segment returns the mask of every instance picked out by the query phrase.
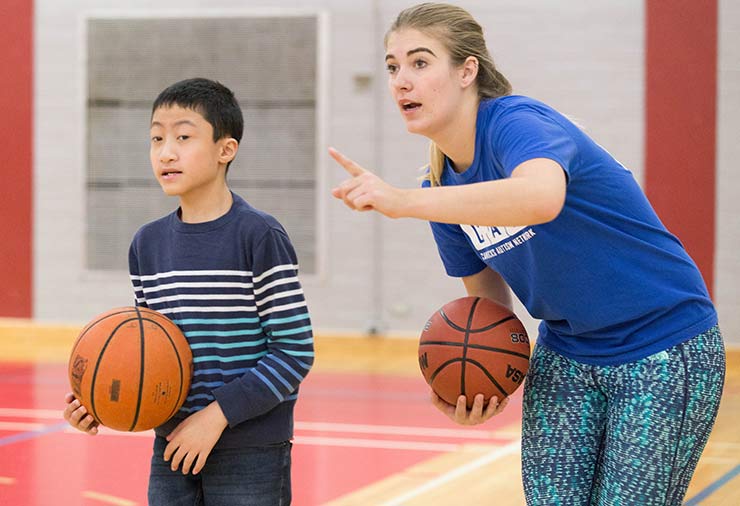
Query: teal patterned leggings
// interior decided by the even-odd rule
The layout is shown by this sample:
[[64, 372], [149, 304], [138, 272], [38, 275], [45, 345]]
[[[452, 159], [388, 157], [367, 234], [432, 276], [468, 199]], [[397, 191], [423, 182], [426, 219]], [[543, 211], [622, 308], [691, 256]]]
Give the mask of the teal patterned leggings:
[[716, 326], [677, 346], [634, 362], [617, 366], [595, 366], [578, 363], [540, 346], [535, 347], [525, 385], [522, 448], [523, 483], [528, 506], [677, 506], [681, 504], [690, 480], [714, 423], [724, 382], [725, 356], [720, 329]]

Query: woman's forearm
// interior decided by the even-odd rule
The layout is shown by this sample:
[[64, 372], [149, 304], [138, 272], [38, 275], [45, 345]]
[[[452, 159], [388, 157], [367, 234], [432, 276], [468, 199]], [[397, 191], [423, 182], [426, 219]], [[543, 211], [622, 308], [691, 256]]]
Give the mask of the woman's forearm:
[[565, 179], [562, 169], [554, 162], [548, 161], [557, 167], [553, 170], [521, 166], [516, 169], [511, 177], [507, 179], [470, 184], [405, 190], [405, 204], [400, 214], [403, 217], [410, 217], [445, 223], [496, 226], [522, 226], [548, 222], [556, 218], [563, 206], [565, 191]]

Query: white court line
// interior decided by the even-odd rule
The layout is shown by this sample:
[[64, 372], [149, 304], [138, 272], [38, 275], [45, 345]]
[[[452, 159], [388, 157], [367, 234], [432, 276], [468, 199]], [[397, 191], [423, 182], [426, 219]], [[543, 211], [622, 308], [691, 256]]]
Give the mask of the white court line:
[[6, 422], [0, 421], [0, 431], [38, 431], [43, 429], [47, 427], [46, 425], [41, 423], [21, 422]]
[[341, 447], [364, 448], [382, 449], [405, 450], [440, 452], [452, 452], [458, 450], [461, 446], [454, 444], [447, 444], [433, 443], [421, 441], [417, 442], [386, 440], [347, 438], [318, 437], [302, 436], [299, 435], [295, 437], [295, 444], [300, 445], [336, 446]]
[[63, 407], [57, 410], [41, 409], [31, 409], [9, 408], [0, 408], [0, 417], [19, 418], [28, 418], [45, 419], [43, 418], [59, 419], [63, 419]]
[[82, 493], [83, 497], [103, 502], [109, 504], [119, 506], [135, 506], [139, 503], [133, 501], [110, 495], [96, 492], [92, 491], [86, 491]]
[[[308, 422], [296, 422], [296, 434], [294, 440], [295, 444], [357, 448], [384, 449], [449, 453], [456, 451], [460, 448], [459, 444], [422, 441], [329, 437], [320, 437], [304, 435], [300, 433], [313, 431], [407, 436], [456, 438], [469, 440], [473, 439], [514, 438], [519, 434], [507, 433], [499, 433], [477, 430], [465, 430], [379, 425]], [[59, 419], [58, 413], [51, 410], [16, 410], [0, 409], [0, 415], [37, 418], [46, 417]], [[0, 422], [0, 430], [29, 432], [42, 430], [46, 426], [40, 423], [20, 422]], [[133, 437], [153, 438], [153, 430], [135, 432], [119, 431], [100, 426], [98, 436]], [[63, 432], [69, 434], [88, 435], [69, 426]]]
[[740, 443], [729, 442], [715, 441], [711, 443], [712, 448], [713, 447], [726, 448], [732, 449], [736, 448], [740, 449]]
[[[451, 452], [459, 449], [459, 445], [455, 444], [445, 444], [420, 441], [415, 442], [375, 439], [343, 438], [303, 436], [299, 434], [294, 437], [294, 442], [299, 445], [309, 445], [366, 448], [422, 451], [441, 452]], [[139, 437], [153, 437], [153, 431], [134, 432], [116, 431], [102, 426], [98, 435], [108, 436]], [[71, 428], [65, 429], [65, 433], [81, 435], [87, 435], [70, 427]]]
[[[98, 426], [98, 436], [107, 436], [130, 437], [143, 437], [154, 438], [154, 431], [150, 430], [133, 432], [115, 430], [104, 426]], [[81, 435], [87, 435], [87, 434], [71, 427], [71, 426], [64, 430], [65, 433]]]
[[[429, 437], [475, 439], [492, 440], [490, 439], [519, 439], [519, 431], [487, 431], [475, 429], [452, 429], [411, 426], [378, 425], [364, 424], [296, 421], [294, 426], [298, 430], [324, 432], [337, 432], [371, 434], [398, 435], [405, 435]], [[13, 418], [53, 419], [62, 421], [62, 410], [0, 408], [0, 417]]]
[[17, 479], [10, 477], [8, 477], [0, 476], [0, 485], [11, 485], [15, 483]]
[[488, 431], [473, 429], [451, 429], [408, 426], [379, 425], [318, 422], [309, 422], [295, 421], [296, 430], [331, 432], [339, 432], [373, 434], [400, 435], [452, 438], [475, 439], [518, 439], [519, 434], [512, 431]]
[[384, 503], [380, 506], [402, 506], [407, 501], [464, 475], [476, 469], [492, 462], [500, 458], [517, 452], [520, 448], [520, 441], [509, 444], [477, 459], [465, 465], [438, 477], [422, 485]]

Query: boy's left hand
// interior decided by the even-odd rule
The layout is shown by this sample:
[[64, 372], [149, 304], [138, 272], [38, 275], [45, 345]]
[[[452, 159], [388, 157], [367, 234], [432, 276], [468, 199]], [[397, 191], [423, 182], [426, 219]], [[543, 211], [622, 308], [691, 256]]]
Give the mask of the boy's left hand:
[[228, 423], [217, 401], [215, 401], [202, 410], [192, 414], [177, 426], [167, 437], [168, 444], [164, 452], [164, 461], [171, 461], [171, 470], [176, 472], [182, 462], [182, 474], [188, 474], [192, 468], [193, 474], [197, 474], [204, 466], [209, 455]]

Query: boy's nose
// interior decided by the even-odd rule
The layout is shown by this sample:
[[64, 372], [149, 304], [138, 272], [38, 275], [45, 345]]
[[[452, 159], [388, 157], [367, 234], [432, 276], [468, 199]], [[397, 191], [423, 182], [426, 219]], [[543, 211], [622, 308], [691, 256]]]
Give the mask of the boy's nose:
[[165, 144], [160, 151], [159, 156], [159, 160], [162, 162], [166, 162], [174, 160], [176, 158], [176, 154], [174, 150], [169, 148], [171, 147], [167, 144]]

